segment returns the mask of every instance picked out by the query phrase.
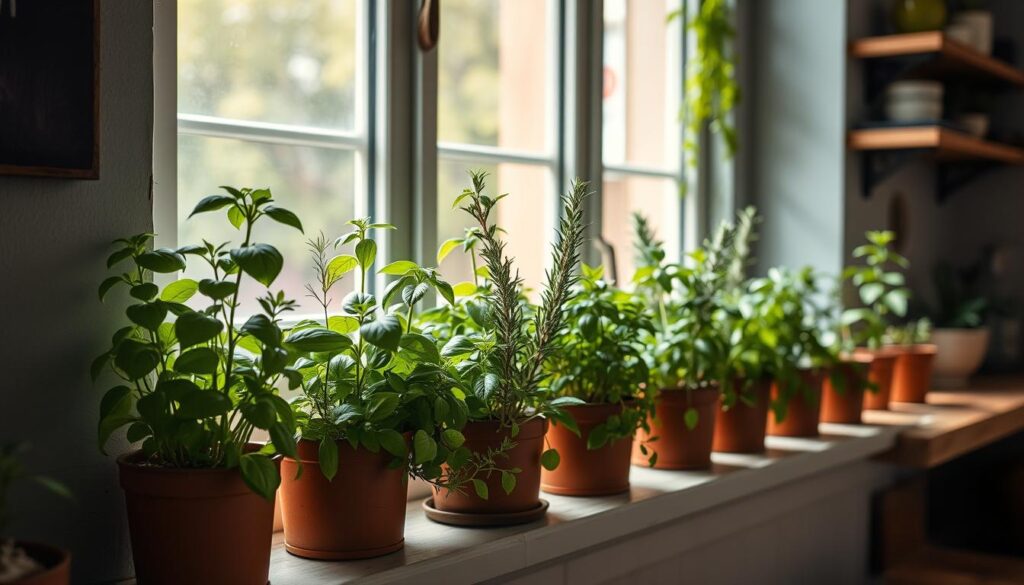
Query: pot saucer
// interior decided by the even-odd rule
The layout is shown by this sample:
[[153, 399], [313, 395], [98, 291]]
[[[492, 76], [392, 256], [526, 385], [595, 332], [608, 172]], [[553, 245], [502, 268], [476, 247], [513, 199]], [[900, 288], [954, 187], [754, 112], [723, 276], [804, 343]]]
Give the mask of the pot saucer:
[[427, 517], [433, 521], [448, 525], [466, 527], [485, 527], [508, 526], [529, 523], [543, 518], [548, 510], [549, 502], [541, 498], [537, 507], [524, 511], [504, 513], [465, 513], [439, 510], [434, 505], [433, 496], [423, 501], [422, 506]]

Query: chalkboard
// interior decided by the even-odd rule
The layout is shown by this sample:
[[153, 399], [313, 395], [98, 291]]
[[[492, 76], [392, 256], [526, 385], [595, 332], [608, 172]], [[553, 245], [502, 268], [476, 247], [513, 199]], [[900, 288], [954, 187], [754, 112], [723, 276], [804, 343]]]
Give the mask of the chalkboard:
[[99, 29], [98, 0], [0, 0], [0, 174], [99, 179], [99, 130], [98, 126], [99, 98]]

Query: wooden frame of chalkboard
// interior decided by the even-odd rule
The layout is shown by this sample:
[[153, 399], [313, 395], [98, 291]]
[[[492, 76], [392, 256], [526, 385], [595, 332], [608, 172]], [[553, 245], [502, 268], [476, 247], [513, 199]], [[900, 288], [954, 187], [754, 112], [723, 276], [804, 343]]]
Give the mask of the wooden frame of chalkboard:
[[10, 2], [4, 2], [0, 15], [0, 175], [10, 175], [83, 179], [98, 179], [100, 160], [100, 0], [34, 0], [17, 3], [17, 13], [12, 16]]

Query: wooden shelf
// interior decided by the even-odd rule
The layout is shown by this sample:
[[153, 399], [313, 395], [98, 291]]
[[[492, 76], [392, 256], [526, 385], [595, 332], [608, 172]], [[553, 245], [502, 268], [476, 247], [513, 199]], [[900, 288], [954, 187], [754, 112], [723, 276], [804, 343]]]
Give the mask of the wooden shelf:
[[1024, 87], [1024, 72], [1003, 61], [981, 53], [963, 44], [948, 38], [940, 31], [903, 34], [866, 38], [850, 42], [850, 53], [854, 58], [869, 59], [907, 57], [934, 54], [936, 58], [913, 68], [912, 77], [942, 78], [959, 76], [984, 78], [1005, 82], [1018, 87]]
[[903, 465], [924, 469], [936, 466], [1024, 430], [1024, 377], [984, 379], [963, 390], [932, 390], [927, 397], [927, 404], [893, 403], [889, 411], [864, 411], [864, 421], [868, 424], [891, 425], [912, 425], [901, 433], [894, 451], [887, 455], [884, 459]]
[[860, 151], [933, 149], [938, 160], [948, 161], [988, 160], [1013, 165], [1024, 165], [1024, 148], [1017, 147], [976, 138], [961, 132], [938, 126], [909, 126], [852, 130], [848, 135], [848, 144], [851, 149]]

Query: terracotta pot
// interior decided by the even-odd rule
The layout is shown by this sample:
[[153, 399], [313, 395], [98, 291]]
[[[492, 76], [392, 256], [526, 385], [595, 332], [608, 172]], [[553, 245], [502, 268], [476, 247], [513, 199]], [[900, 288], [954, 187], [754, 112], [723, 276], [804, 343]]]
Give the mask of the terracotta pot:
[[308, 558], [331, 560], [375, 557], [399, 550], [403, 547], [407, 494], [405, 468], [388, 468], [394, 457], [383, 450], [375, 454], [362, 447], [353, 449], [347, 440], [338, 441], [338, 472], [329, 482], [319, 469], [319, 441], [301, 440], [298, 444], [298, 455], [303, 467], [302, 475], [295, 479], [298, 463], [292, 458], [283, 458], [281, 468], [282, 479], [281, 498], [286, 551], [295, 555]]
[[891, 390], [894, 368], [898, 354], [887, 348], [874, 350], [865, 348], [858, 348], [854, 355], [865, 355], [873, 358], [868, 370], [868, 379], [876, 388], [874, 392], [867, 390], [864, 395], [864, 408], [872, 410], [888, 410], [891, 397]]
[[[536, 418], [520, 426], [518, 435], [512, 440], [515, 444], [505, 457], [496, 459], [500, 468], [517, 468], [521, 470], [516, 476], [516, 487], [507, 495], [501, 486], [500, 473], [492, 473], [484, 479], [488, 487], [488, 499], [481, 499], [469, 485], [462, 493], [442, 491], [434, 495], [434, 505], [438, 510], [459, 513], [507, 514], [535, 509], [540, 506], [539, 495], [541, 474], [540, 458], [544, 448], [544, 438], [548, 425], [548, 421]], [[501, 428], [497, 421], [471, 421], [461, 430], [466, 439], [464, 446], [476, 453], [498, 448], [509, 433], [507, 428]]]
[[874, 357], [862, 354], [844, 358], [823, 381], [822, 400], [820, 422], [844, 424], [861, 424], [869, 369]]
[[[634, 465], [649, 466], [649, 457], [641, 452], [640, 445], [645, 444], [648, 450], [657, 453], [656, 469], [708, 469], [711, 465], [711, 455], [719, 388], [716, 384], [696, 389], [661, 389], [655, 399], [655, 416], [648, 421], [651, 429], [650, 434], [638, 429], [634, 442], [632, 461]], [[692, 406], [698, 413], [697, 424], [692, 430], [688, 429], [685, 420], [685, 414]], [[656, 437], [653, 441], [645, 443], [648, 437]]]
[[44, 570], [17, 581], [13, 581], [11, 585], [68, 585], [70, 581], [70, 553], [64, 550], [44, 544], [15, 541], [14, 546], [21, 549], [31, 558], [43, 566]]
[[560, 456], [560, 465], [553, 471], [541, 470], [541, 489], [549, 493], [574, 496], [595, 496], [621, 493], [629, 490], [629, 478], [632, 438], [622, 438], [607, 443], [599, 449], [591, 450], [587, 448], [587, 440], [593, 428], [605, 422], [610, 416], [619, 414], [624, 410], [621, 403], [611, 404], [592, 404], [568, 406], [564, 409], [574, 418], [580, 431], [579, 438], [562, 424], [551, 424], [546, 435], [548, 446], [557, 450]]
[[265, 585], [268, 580], [273, 521], [273, 503], [252, 492], [244, 482], [239, 469], [186, 469], [151, 466], [141, 463], [141, 453], [136, 451], [119, 457], [120, 485], [124, 489], [137, 582], [148, 585], [195, 583], [217, 583], [223, 585]]
[[[792, 395], [787, 402], [785, 416], [780, 422], [773, 411], [769, 413], [767, 431], [768, 435], [796, 437], [818, 437], [818, 425], [820, 413], [823, 376], [819, 370], [801, 370], [798, 375], [797, 388], [793, 389]], [[785, 400], [784, 392], [778, 380], [772, 382], [771, 393], [772, 401], [776, 402]]]
[[737, 380], [734, 386], [740, 394], [753, 399], [754, 405], [748, 404], [739, 398], [729, 409], [724, 409], [724, 397], [720, 398], [720, 407], [716, 412], [716, 422], [714, 432], [713, 450], [718, 452], [741, 453], [762, 453], [765, 449], [764, 443], [770, 402], [771, 380], [765, 379], [752, 382], [749, 388], [743, 389], [743, 381]]
[[894, 368], [891, 400], [895, 402], [918, 403], [925, 403], [927, 393], [930, 388], [933, 362], [938, 348], [933, 343], [908, 346], [898, 346], [899, 353]]

